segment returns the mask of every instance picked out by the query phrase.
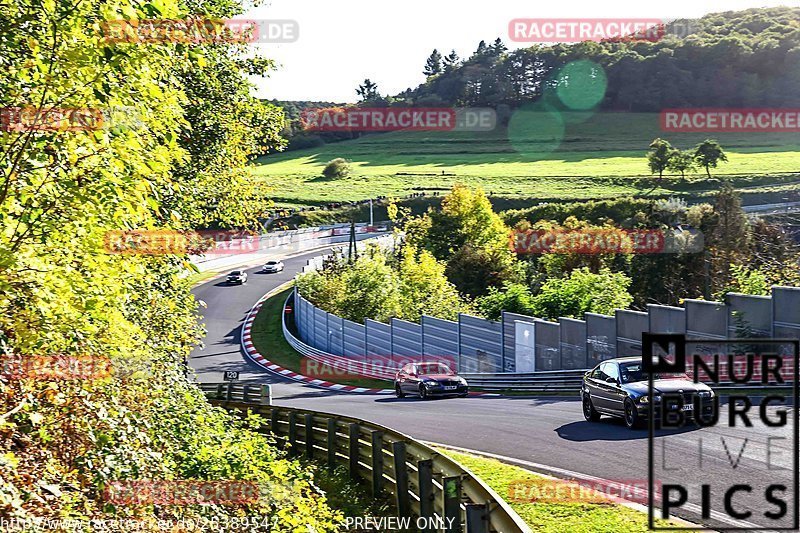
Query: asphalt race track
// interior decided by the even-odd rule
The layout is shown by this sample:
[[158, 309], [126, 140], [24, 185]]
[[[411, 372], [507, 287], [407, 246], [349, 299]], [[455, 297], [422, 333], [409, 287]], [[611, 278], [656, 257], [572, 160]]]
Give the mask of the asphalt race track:
[[[327, 392], [271, 375], [246, 359], [240, 348], [240, 334], [245, 315], [262, 295], [293, 277], [309, 258], [322, 252], [316, 251], [285, 260], [285, 271], [275, 274], [260, 274], [257, 268], [248, 270], [248, 284], [230, 287], [222, 279], [195, 287], [194, 294], [208, 305], [203, 312], [208, 333], [204, 348], [193, 351], [190, 362], [202, 382], [220, 382], [224, 370], [239, 370], [241, 381], [252, 380], [273, 384], [273, 400], [277, 404], [354, 416], [391, 427], [419, 439], [497, 454], [537, 464], [539, 469], [562, 476], [572, 473], [623, 482], [643, 483], [648, 479], [648, 433], [646, 429], [631, 431], [620, 421], [604, 417], [599, 423], [585, 423], [578, 398], [477, 397], [422, 401], [418, 399]], [[766, 427], [758, 417], [758, 405], [755, 399], [751, 415], [753, 427], [727, 427], [727, 406], [722, 409], [720, 421], [726, 425], [700, 429], [695, 427], [657, 432], [654, 449], [656, 476], [666, 483], [678, 483], [688, 487], [690, 503], [673, 513], [689, 520], [715, 528], [790, 527], [795, 505], [792, 475], [792, 420], [783, 428]], [[753, 493], [739, 492], [732, 496], [733, 507], [753, 509], [753, 515], [738, 522], [724, 514], [723, 492], [735, 483], [749, 483]], [[784, 483], [788, 491], [774, 493], [788, 504], [788, 517], [782, 521], [773, 521], [762, 516], [765, 511], [776, 511], [776, 505], [765, 500], [765, 487], [772, 483]], [[701, 519], [700, 485], [704, 483], [711, 485], [711, 513], [709, 519]]]

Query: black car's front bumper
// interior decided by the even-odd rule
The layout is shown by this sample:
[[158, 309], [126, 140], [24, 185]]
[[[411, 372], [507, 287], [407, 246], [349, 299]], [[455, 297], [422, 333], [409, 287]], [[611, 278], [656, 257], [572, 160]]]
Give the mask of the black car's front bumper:
[[[710, 420], [716, 407], [714, 400], [710, 398], [702, 398], [699, 403], [692, 401], [686, 401], [683, 405], [690, 405], [694, 408], [690, 410], [683, 410], [681, 406], [675, 401], [669, 400], [666, 406], [664, 406], [664, 401], [658, 401], [654, 403], [654, 419], [661, 422], [662, 413], [662, 409], [666, 408], [668, 412], [664, 414], [674, 419], [681, 408], [684, 420], [695, 420], [699, 414], [705, 420]], [[650, 403], [635, 402], [638, 413], [641, 418], [646, 419], [649, 415]]]
[[469, 389], [468, 385], [455, 385], [455, 389], [445, 388], [448, 387], [453, 387], [451, 386], [446, 386], [439, 384], [434, 385], [424, 385], [428, 395], [435, 396], [458, 395], [463, 395], [468, 393]]

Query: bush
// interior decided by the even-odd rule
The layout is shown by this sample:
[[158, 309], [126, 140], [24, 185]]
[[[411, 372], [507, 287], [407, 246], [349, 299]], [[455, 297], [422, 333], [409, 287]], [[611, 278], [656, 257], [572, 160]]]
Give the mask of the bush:
[[324, 168], [322, 173], [325, 178], [330, 179], [334, 179], [345, 178], [349, 176], [351, 171], [351, 166], [350, 162], [342, 158], [337, 158], [328, 162]]

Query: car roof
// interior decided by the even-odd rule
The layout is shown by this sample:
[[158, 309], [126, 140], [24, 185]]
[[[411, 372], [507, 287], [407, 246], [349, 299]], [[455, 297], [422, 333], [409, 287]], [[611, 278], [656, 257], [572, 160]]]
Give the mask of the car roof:
[[624, 356], [626, 357], [621, 357], [604, 360], [597, 364], [608, 362], [618, 363], [623, 362], [642, 362], [642, 356]]

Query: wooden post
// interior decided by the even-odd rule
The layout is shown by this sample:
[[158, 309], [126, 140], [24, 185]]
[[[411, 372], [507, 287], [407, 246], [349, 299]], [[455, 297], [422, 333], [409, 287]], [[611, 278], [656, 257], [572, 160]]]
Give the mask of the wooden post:
[[231, 401], [232, 397], [233, 382], [228, 382], [227, 384], [226, 401]]
[[278, 435], [279, 426], [279, 422], [278, 417], [279, 417], [279, 413], [278, 409], [273, 408], [270, 414], [270, 418], [271, 424], [270, 422], [271, 431], [274, 435]]
[[460, 505], [461, 501], [461, 478], [457, 476], [453, 477], [445, 477], [442, 482], [443, 488], [444, 501], [443, 505], [444, 509], [445, 531], [449, 533], [462, 533]]
[[401, 441], [392, 443], [394, 459], [394, 471], [396, 483], [396, 507], [400, 517], [411, 516], [410, 499], [408, 491], [408, 472], [406, 462], [406, 444]]
[[[434, 514], [433, 471], [433, 461], [429, 459], [417, 461], [419, 480], [420, 518], [433, 518]], [[435, 528], [430, 527], [424, 531], [435, 531]], [[432, 520], [427, 522], [430, 525], [433, 521]]]
[[486, 504], [468, 503], [466, 506], [466, 517], [467, 533], [488, 533], [488, 507]]
[[349, 470], [351, 479], [357, 479], [358, 477], [359, 441], [358, 443], [360, 428], [359, 424], [351, 423], [349, 426], [349, 451], [348, 455], [349, 459]]
[[371, 449], [372, 459], [371, 463], [372, 471], [372, 494], [374, 498], [379, 497], [383, 490], [383, 433], [379, 431], [371, 431]]
[[290, 411], [289, 416], [289, 431], [288, 438], [290, 447], [289, 452], [290, 455], [296, 455], [297, 435], [297, 413], [294, 411]]
[[327, 421], [327, 465], [329, 470], [333, 470], [336, 465], [336, 431], [337, 423], [335, 419], [329, 418]]
[[248, 395], [249, 389], [249, 384], [244, 384], [243, 387], [243, 402], [246, 403], [247, 403], [249, 399]]
[[313, 415], [309, 413], [305, 415], [305, 431], [306, 435], [305, 450], [306, 456], [309, 458], [313, 458], [314, 451], [313, 446], [314, 442], [313, 429]]

